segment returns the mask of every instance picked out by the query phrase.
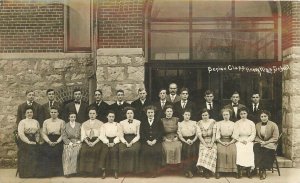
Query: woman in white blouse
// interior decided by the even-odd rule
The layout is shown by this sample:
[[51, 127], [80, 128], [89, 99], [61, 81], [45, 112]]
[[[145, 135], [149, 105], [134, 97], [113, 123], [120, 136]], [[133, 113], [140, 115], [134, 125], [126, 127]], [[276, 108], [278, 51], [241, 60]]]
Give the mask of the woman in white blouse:
[[114, 172], [114, 176], [116, 179], [118, 178], [119, 158], [118, 159], [119, 153], [119, 144], [120, 140], [119, 135], [121, 132], [120, 124], [114, 121], [115, 119], [115, 113], [112, 111], [108, 111], [108, 115], [107, 116], [108, 122], [102, 125], [100, 134], [100, 138], [103, 143], [103, 147], [100, 158], [100, 166], [102, 170], [102, 178], [104, 179], [106, 176], [106, 170], [111, 170]]
[[59, 112], [58, 114], [58, 109], [56, 106], [52, 106], [50, 110], [50, 116], [51, 118], [45, 120], [43, 124], [42, 132], [42, 136], [45, 142], [41, 147], [40, 151], [41, 155], [41, 157], [40, 164], [41, 162], [40, 171], [40, 177], [48, 177], [59, 176], [63, 174], [62, 161], [63, 144], [62, 141], [62, 132], [64, 128], [65, 122], [62, 120], [58, 118]]
[[139, 154], [140, 148], [141, 146], [139, 141], [140, 137], [140, 123], [142, 123], [138, 120], [134, 119], [134, 108], [130, 107], [126, 107], [124, 110], [126, 114], [127, 119], [124, 120], [120, 122], [121, 130], [119, 138], [120, 137], [121, 142], [119, 146], [119, 172], [122, 173], [127, 173], [132, 172], [136, 173], [138, 171], [139, 161]]
[[235, 126], [233, 138], [237, 140], [236, 144], [237, 154], [236, 162], [238, 171], [238, 177], [239, 179], [242, 175], [242, 170], [245, 169], [247, 170], [247, 175], [250, 179], [251, 177], [251, 171], [254, 167], [254, 160], [253, 143], [256, 133], [255, 124], [251, 120], [247, 119], [248, 112], [247, 108], [244, 107], [240, 109], [239, 114], [241, 118], [241, 119], [235, 122]]
[[100, 133], [101, 127], [104, 123], [96, 119], [97, 114], [95, 108], [90, 108], [89, 111], [89, 117], [90, 119], [83, 123], [81, 127], [81, 135], [82, 147], [79, 156], [79, 172], [84, 176], [97, 176], [101, 173], [100, 166], [100, 156], [103, 143], [100, 140]]
[[33, 108], [29, 106], [28, 106], [25, 111], [25, 116], [26, 118], [20, 121], [18, 125], [19, 146], [18, 155], [18, 165], [19, 177], [22, 178], [27, 178], [34, 177], [38, 176], [36, 175], [38, 168], [38, 155], [39, 149], [38, 145], [40, 134], [39, 132], [40, 128], [38, 120], [32, 119], [33, 115]]

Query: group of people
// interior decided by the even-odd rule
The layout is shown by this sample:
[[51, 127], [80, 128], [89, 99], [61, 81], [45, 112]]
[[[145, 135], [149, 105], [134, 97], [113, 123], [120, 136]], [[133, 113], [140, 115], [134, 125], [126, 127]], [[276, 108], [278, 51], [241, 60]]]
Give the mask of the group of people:
[[107, 173], [112, 173], [116, 179], [119, 174], [138, 173], [152, 177], [156, 177], [165, 169], [183, 168], [184, 176], [191, 178], [198, 172], [208, 179], [213, 174], [219, 179], [221, 173], [236, 173], [236, 177], [240, 178], [245, 169], [248, 177], [251, 178], [253, 170], [259, 170], [260, 179], [266, 179], [266, 170], [272, 168], [279, 134], [278, 126], [270, 120], [270, 114], [260, 102], [260, 95], [254, 92], [251, 99], [252, 103], [248, 108], [244, 105], [239, 103], [239, 93], [233, 92], [231, 99], [231, 103], [222, 107], [214, 101], [214, 93], [208, 89], [204, 95], [205, 102], [199, 105], [188, 99], [190, 91], [186, 88], [182, 88], [178, 96], [176, 83], [170, 83], [169, 88], [169, 95], [166, 89], [160, 89], [159, 94], [159, 100], [155, 102], [150, 102], [147, 97], [147, 92], [143, 87], [138, 90], [139, 98], [130, 104], [124, 100], [124, 91], [119, 89], [116, 93], [117, 101], [110, 105], [102, 100], [102, 90], [95, 90], [95, 102], [89, 105], [83, 101], [80, 89], [74, 89], [74, 100], [62, 107], [60, 103], [55, 100], [55, 91], [51, 89], [47, 90], [48, 102], [43, 105], [34, 102], [34, 91], [26, 91], [27, 101], [18, 107], [17, 121], [18, 127], [18, 166], [19, 176], [23, 178], [30, 177], [48, 177], [64, 175], [68, 177], [77, 175], [84, 176], [101, 176], [105, 178]]

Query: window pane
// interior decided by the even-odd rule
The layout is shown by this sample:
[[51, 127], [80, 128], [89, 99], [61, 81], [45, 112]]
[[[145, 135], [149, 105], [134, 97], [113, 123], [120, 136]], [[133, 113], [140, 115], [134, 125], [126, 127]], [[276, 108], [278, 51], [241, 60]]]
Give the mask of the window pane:
[[181, 31], [185, 30], [187, 33], [189, 29], [189, 24], [186, 22], [153, 22], [151, 25], [151, 30], [157, 30], [155, 31], [164, 30], [174, 30]]
[[226, 21], [223, 20], [219, 21], [205, 21], [193, 22], [193, 30], [200, 30], [211, 29], [222, 30], [227, 29], [231, 29], [232, 27], [231, 21]]
[[240, 91], [241, 89], [241, 73], [234, 73], [224, 72], [223, 77], [223, 99], [230, 99], [232, 95], [235, 91]]
[[235, 41], [236, 45], [236, 59], [274, 59], [274, 33], [272, 32], [237, 32]]
[[202, 32], [198, 33], [194, 33], [193, 36], [193, 59], [231, 59], [232, 57], [232, 36], [230, 32]]
[[269, 2], [259, 1], [236, 1], [235, 4], [235, 15], [238, 17], [272, 17], [272, 10], [270, 5]]
[[263, 99], [273, 99], [273, 75], [265, 73], [260, 74], [262, 75], [257, 74], [252, 76], [252, 81], [253, 91], [257, 91], [260, 95], [262, 100]]
[[152, 7], [151, 17], [154, 18], [187, 18], [189, 15], [189, 1], [187, 0], [155, 0]]
[[189, 44], [188, 33], [184, 32], [180, 32], [160, 33], [155, 32], [151, 34], [151, 58], [155, 60], [172, 60], [185, 59], [189, 59]]
[[197, 1], [192, 1], [193, 5], [193, 17], [228, 17], [232, 16], [232, 8], [231, 6], [232, 2], [230, 1], [205, 1], [195, 0]]
[[90, 24], [91, 20], [90, 18], [91, 14], [90, 4], [90, 0], [84, 0], [86, 1], [78, 0], [68, 0], [68, 50], [85, 51], [90, 51], [91, 49], [91, 28]]

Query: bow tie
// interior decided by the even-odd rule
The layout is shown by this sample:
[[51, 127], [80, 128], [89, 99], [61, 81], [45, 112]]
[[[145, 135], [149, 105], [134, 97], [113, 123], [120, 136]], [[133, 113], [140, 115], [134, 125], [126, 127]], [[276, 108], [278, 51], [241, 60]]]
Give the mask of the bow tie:
[[80, 104], [80, 101], [74, 101], [75, 104]]
[[133, 120], [132, 119], [128, 119], [129, 124], [130, 123], [133, 123]]
[[267, 121], [266, 123], [263, 123], [262, 121], [261, 126], [266, 126], [267, 125]]
[[28, 102], [27, 105], [32, 106], [33, 102]]
[[233, 107], [238, 107], [238, 104], [233, 104]]

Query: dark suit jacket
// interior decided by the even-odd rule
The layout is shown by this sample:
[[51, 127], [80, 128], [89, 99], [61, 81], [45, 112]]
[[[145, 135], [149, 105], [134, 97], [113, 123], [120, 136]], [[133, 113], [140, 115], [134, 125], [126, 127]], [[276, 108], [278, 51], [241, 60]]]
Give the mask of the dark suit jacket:
[[92, 107], [97, 109], [97, 119], [103, 122], [107, 122], [108, 118], [107, 120], [107, 114], [110, 107], [109, 104], [105, 103], [107, 102], [101, 101], [100, 105], [99, 106], [96, 102], [92, 103], [89, 107], [91, 108]]
[[232, 116], [230, 118], [231, 121], [235, 122], [240, 119], [240, 117], [239, 113], [241, 108], [246, 107], [246, 106], [242, 104], [238, 104], [238, 107], [237, 114], [234, 113], [234, 109], [233, 108], [232, 103], [229, 104], [224, 106], [224, 108], [228, 108], [232, 110]]
[[125, 112], [124, 113], [124, 108], [130, 106], [130, 104], [124, 101], [123, 105], [121, 105], [119, 106], [116, 102], [110, 105], [110, 110], [113, 110], [115, 113], [115, 121], [119, 123], [121, 121], [126, 119]]
[[260, 103], [259, 104], [257, 108], [257, 111], [253, 111], [253, 104], [251, 103], [248, 107], [249, 112], [248, 116], [248, 120], [249, 119], [255, 123], [256, 124], [260, 122], [260, 112], [265, 109], [266, 109], [265, 106]]
[[76, 122], [81, 123], [81, 124], [89, 119], [88, 114], [88, 107], [89, 107], [87, 103], [81, 100], [81, 102], [80, 107], [78, 112], [76, 112], [76, 110], [74, 101], [71, 102], [66, 105], [64, 109], [64, 117], [65, 115], [64, 119], [65, 121], [69, 121], [68, 116], [69, 116], [69, 112], [72, 111], [73, 111], [77, 113], [76, 118]]
[[171, 99], [170, 94], [166, 96], [166, 100], [173, 103], [173, 104], [181, 100], [181, 97], [180, 96], [176, 94], [176, 96], [173, 102]]
[[[158, 101], [152, 104], [156, 107], [155, 117], [159, 119], [164, 118], [165, 118], [165, 115], [162, 106], [161, 108], [161, 104], [160, 101]], [[168, 101], [167, 100], [164, 106], [168, 106], [169, 105], [173, 106], [173, 103]]]
[[144, 107], [149, 106], [147, 105], [151, 105], [151, 103], [149, 99], [146, 99], [143, 105], [140, 100], [141, 99], [136, 99], [138, 100], [133, 101], [131, 104], [132, 107], [136, 109], [135, 110], [134, 118], [140, 120], [140, 121], [146, 117], [146, 115], [144, 111]]
[[[42, 105], [44, 114], [43, 115], [44, 119], [43, 120], [44, 122], [47, 118], [48, 120], [51, 116], [50, 115], [50, 111], [49, 100], [48, 102]], [[55, 100], [53, 106], [56, 106], [58, 109], [59, 114], [59, 118], [62, 119], [63, 111], [61, 103], [60, 103], [56, 101]]]
[[[33, 119], [35, 119], [39, 122], [40, 126], [41, 128], [43, 124], [43, 118], [44, 118], [43, 116], [44, 112], [43, 114], [43, 109], [41, 105], [34, 101], [32, 104], [33, 112]], [[26, 118], [25, 115], [26, 109], [28, 105], [27, 102], [25, 102], [21, 104], [18, 107], [17, 114], [17, 118], [16, 122], [18, 125], [21, 120]]]
[[181, 105], [181, 101], [176, 102], [173, 106], [175, 116], [174, 114], [174, 116], [179, 118], [179, 121], [182, 121], [183, 119], [183, 113], [185, 109], [188, 109], [192, 111], [191, 120], [196, 120], [196, 119], [198, 115], [198, 111], [195, 104], [192, 101], [188, 100], [184, 109], [183, 109]]
[[[220, 111], [221, 109], [220, 104], [215, 101], [211, 102], [213, 103], [212, 105], [213, 109], [209, 110], [210, 116], [210, 118], [215, 120], [218, 121], [222, 120], [222, 117], [220, 113], [222, 111]], [[204, 102], [200, 104], [199, 110], [198, 114], [197, 119], [198, 120], [202, 119], [201, 112], [204, 108], [207, 109], [206, 102]]]
[[278, 139], [279, 135], [279, 132], [277, 124], [271, 121], [268, 121], [266, 127], [265, 131], [265, 135], [263, 138], [261, 135], [261, 127], [262, 123], [261, 122], [256, 124], [256, 135], [255, 140], [256, 142], [265, 141], [270, 142], [262, 147], [265, 147], [271, 149], [276, 149], [276, 143]]
[[160, 119], [156, 118], [155, 117], [151, 127], [146, 116], [141, 122], [140, 129], [140, 137], [141, 143], [146, 144], [147, 144], [147, 140], [149, 140], [151, 141], [155, 139], [158, 141], [156, 142], [162, 142], [163, 132], [164, 130], [163, 125]]

